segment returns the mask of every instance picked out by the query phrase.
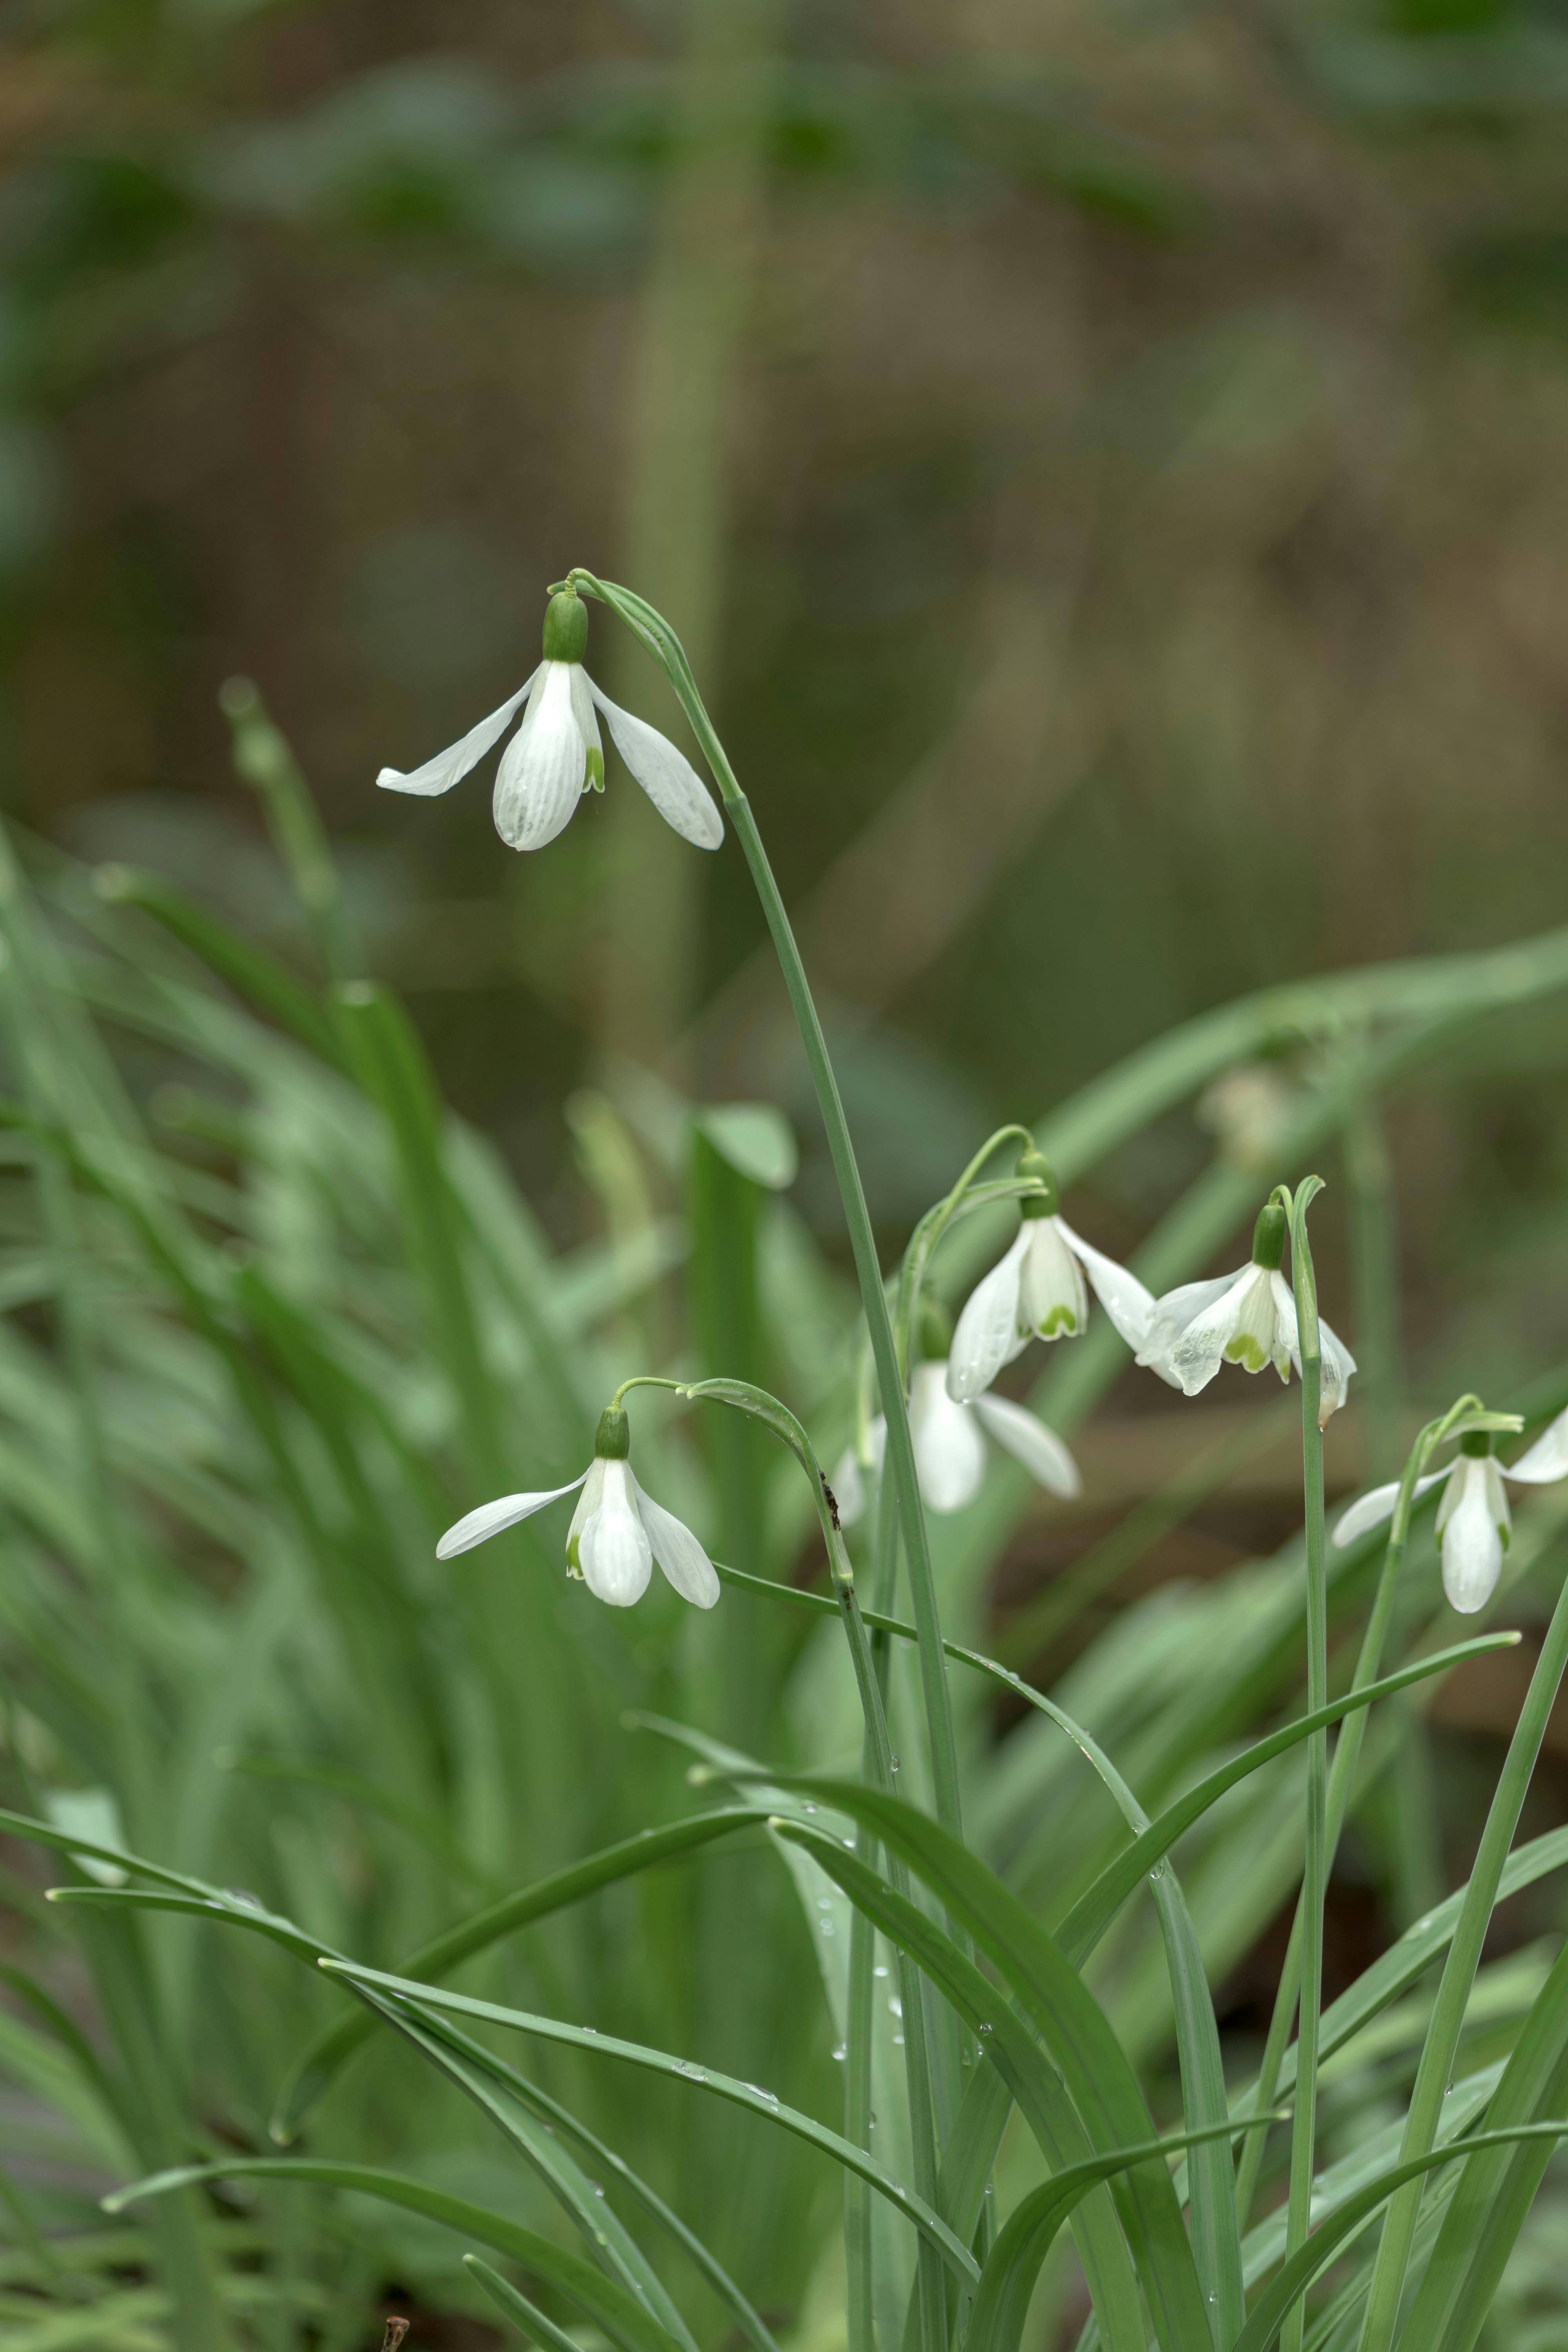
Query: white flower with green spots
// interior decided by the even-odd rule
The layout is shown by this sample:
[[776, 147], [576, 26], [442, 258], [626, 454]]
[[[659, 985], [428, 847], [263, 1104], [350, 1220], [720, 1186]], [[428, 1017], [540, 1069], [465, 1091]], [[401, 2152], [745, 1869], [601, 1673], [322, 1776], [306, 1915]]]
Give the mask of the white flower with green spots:
[[[1159, 1300], [1136, 1360], [1191, 1396], [1205, 1389], [1226, 1361], [1255, 1374], [1272, 1364], [1283, 1382], [1301, 1365], [1294, 1297], [1279, 1268], [1288, 1221], [1284, 1209], [1271, 1201], [1258, 1219], [1251, 1263], [1231, 1275], [1180, 1286]], [[1356, 1360], [1325, 1321], [1319, 1322], [1321, 1381], [1319, 1418], [1321, 1426], [1343, 1402]]]
[[[1442, 1469], [1416, 1480], [1412, 1499], [1444, 1485], [1436, 1529], [1441, 1559], [1445, 1592], [1453, 1609], [1464, 1614], [1481, 1610], [1496, 1588], [1511, 1536], [1511, 1514], [1503, 1481], [1531, 1485], [1555, 1483], [1568, 1476], [1568, 1412], [1563, 1412], [1514, 1465], [1502, 1465], [1493, 1455], [1490, 1432], [1471, 1430], [1460, 1434], [1458, 1454]], [[1333, 1543], [1344, 1548], [1393, 1516], [1399, 1492], [1398, 1482], [1369, 1491], [1348, 1507], [1334, 1527]]]
[[961, 1313], [953, 1337], [947, 1378], [950, 1397], [960, 1402], [974, 1402], [989, 1389], [1002, 1369], [1037, 1339], [1047, 1340], [1081, 1334], [1088, 1321], [1088, 1280], [1121, 1337], [1136, 1349], [1144, 1343], [1156, 1304], [1152, 1296], [1134, 1275], [1083, 1241], [1059, 1216], [1056, 1181], [1048, 1162], [1036, 1150], [1025, 1150], [1018, 1162], [1018, 1176], [1035, 1178], [1041, 1189], [1022, 1200], [1022, 1227], [1011, 1247], [977, 1286]]

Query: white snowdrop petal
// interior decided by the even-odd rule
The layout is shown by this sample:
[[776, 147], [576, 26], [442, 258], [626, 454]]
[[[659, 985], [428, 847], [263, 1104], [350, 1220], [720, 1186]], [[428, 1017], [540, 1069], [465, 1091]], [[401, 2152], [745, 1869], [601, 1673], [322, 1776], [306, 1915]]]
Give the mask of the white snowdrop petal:
[[1081, 1334], [1087, 1322], [1088, 1298], [1082, 1272], [1054, 1217], [1026, 1221], [1024, 1230], [1027, 1244], [1022, 1260], [1019, 1314], [1021, 1326], [1033, 1335], [1048, 1339]]
[[1152, 1327], [1157, 1303], [1152, 1293], [1129, 1270], [1090, 1246], [1059, 1217], [1056, 1221], [1058, 1232], [1079, 1261], [1098, 1297], [1121, 1338], [1136, 1351], [1143, 1346]]
[[[1399, 1481], [1374, 1488], [1351, 1504], [1337, 1521], [1331, 1537], [1337, 1548], [1345, 1548], [1376, 1526], [1392, 1517], [1399, 1489]], [[1447, 1468], [1417, 1479], [1413, 1494], [1415, 1500], [1449, 1476], [1453, 1465]]]
[[434, 797], [448, 791], [468, 772], [500, 737], [532, 688], [540, 674], [537, 669], [521, 688], [457, 742], [410, 772], [383, 767], [376, 779], [379, 787], [408, 794]]
[[1555, 1418], [1542, 1434], [1514, 1464], [1500, 1466], [1505, 1478], [1524, 1483], [1552, 1483], [1568, 1475], [1568, 1410]]
[[1029, 1246], [1030, 1228], [1026, 1224], [1003, 1257], [977, 1285], [959, 1317], [948, 1361], [947, 1386], [950, 1398], [968, 1402], [987, 1389], [1017, 1348], [1022, 1266]]
[[1147, 1334], [1136, 1359], [1140, 1366], [1159, 1368], [1160, 1360], [1167, 1359], [1171, 1349], [1195, 1319], [1226, 1294], [1248, 1269], [1242, 1269], [1237, 1273], [1181, 1286], [1155, 1301]]
[[604, 771], [602, 740], [590, 683], [582, 664], [571, 665], [571, 697], [573, 711], [585, 746], [585, 769], [583, 788], [585, 792], [595, 781], [594, 772], [595, 762], [593, 755], [596, 754], [597, 782], [602, 790]]
[[719, 809], [682, 752], [656, 729], [616, 705], [589, 679], [589, 691], [606, 718], [614, 742], [630, 772], [668, 824], [695, 846], [715, 850], [723, 840], [724, 827]]
[[977, 1494], [984, 1470], [984, 1445], [969, 1407], [952, 1399], [947, 1391], [945, 1362], [926, 1360], [917, 1367], [911, 1386], [910, 1416], [918, 1477], [922, 1495], [931, 1510], [942, 1516], [961, 1510]]
[[1321, 1428], [1344, 1402], [1350, 1380], [1357, 1370], [1356, 1361], [1348, 1349], [1327, 1324], [1321, 1319], [1319, 1327], [1321, 1381], [1319, 1420]]
[[543, 846], [564, 828], [576, 808], [585, 771], [586, 747], [573, 708], [573, 674], [580, 665], [547, 661], [523, 724], [501, 758], [495, 786], [493, 814], [497, 831], [510, 846], [525, 852]]
[[867, 1500], [865, 1477], [854, 1448], [849, 1446], [840, 1456], [829, 1481], [837, 1511], [840, 1527], [854, 1526], [864, 1515]]
[[972, 1409], [987, 1433], [1019, 1461], [1039, 1485], [1057, 1496], [1071, 1498], [1081, 1493], [1081, 1478], [1075, 1461], [1062, 1440], [1035, 1415], [1008, 1400], [987, 1395], [977, 1398]]
[[1452, 1608], [1462, 1613], [1475, 1613], [1492, 1595], [1500, 1575], [1504, 1547], [1503, 1537], [1489, 1495], [1484, 1463], [1461, 1457], [1448, 1492], [1456, 1500], [1440, 1537], [1444, 1590]]
[[[1230, 1281], [1216, 1297], [1195, 1316], [1165, 1351], [1165, 1359], [1185, 1395], [1197, 1393], [1214, 1379], [1242, 1328], [1244, 1318], [1256, 1304], [1255, 1277], [1258, 1269], [1249, 1266]], [[1247, 1334], [1254, 1351], [1258, 1344], [1255, 1336]]]
[[656, 1561], [678, 1594], [700, 1608], [711, 1608], [721, 1597], [721, 1585], [705, 1549], [685, 1524], [652, 1499], [633, 1475], [630, 1479], [636, 1504]]
[[583, 1528], [577, 1547], [583, 1577], [595, 1595], [612, 1606], [633, 1606], [647, 1587], [652, 1569], [652, 1547], [636, 1504], [628, 1465], [623, 1461], [605, 1462], [602, 1502]]
[[581, 1477], [556, 1490], [514, 1494], [482, 1505], [461, 1518], [443, 1534], [437, 1547], [437, 1558], [444, 1561], [468, 1550], [583, 1486], [589, 1474], [585, 1472]]
[[[1293, 1291], [1282, 1274], [1277, 1269], [1269, 1272], [1267, 1286], [1268, 1304], [1259, 1316], [1260, 1339], [1282, 1380], [1288, 1380], [1291, 1364], [1300, 1367], [1299, 1329]], [[1271, 1333], [1265, 1338], [1264, 1330], [1271, 1324]], [[1321, 1337], [1319, 1360], [1322, 1360]]]

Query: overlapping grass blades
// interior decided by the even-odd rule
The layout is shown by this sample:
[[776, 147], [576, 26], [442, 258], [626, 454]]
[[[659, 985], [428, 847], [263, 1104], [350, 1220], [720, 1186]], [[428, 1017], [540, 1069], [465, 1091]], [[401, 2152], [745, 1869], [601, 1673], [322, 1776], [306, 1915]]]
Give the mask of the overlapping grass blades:
[[[5, 2263], [43, 2305], [82, 2297], [104, 2345], [134, 2327], [185, 2352], [323, 2325], [347, 2344], [390, 2257], [351, 2191], [426, 2215], [521, 2266], [530, 2290], [409, 2240], [431, 2295], [497, 2310], [553, 2346], [584, 2319], [631, 2352], [742, 2335], [767, 2352], [837, 2229], [839, 2164], [910, 2213], [909, 2184], [819, 2121], [841, 2088], [819, 1971], [821, 1885], [842, 1886], [925, 1971], [931, 2018], [956, 2011], [981, 2053], [950, 2124], [925, 2238], [943, 2250], [952, 2337], [1004, 2352], [1034, 2291], [1050, 2327], [1068, 2306], [1042, 2249], [1065, 2221], [1114, 2348], [1261, 2347], [1324, 2263], [1335, 2263], [1336, 2328], [1360, 2324], [1384, 2201], [1414, 2219], [1405, 2352], [1474, 2345], [1564, 2115], [1563, 1970], [1426, 2132], [1458, 2130], [1335, 2199], [1293, 2267], [1269, 2283], [1274, 2238], [1240, 2235], [1224, 2185], [1253, 2093], [1224, 2079], [1209, 1986], [1294, 1890], [1298, 1743], [1361, 1704], [1374, 1709], [1352, 1808], [1386, 1764], [1386, 1707], [1506, 1635], [1455, 1647], [1404, 1615], [1394, 1674], [1303, 1718], [1300, 1552], [1131, 1612], [1046, 1693], [950, 1637], [970, 1849], [847, 1781], [820, 1797], [868, 1826], [857, 1854], [799, 1814], [779, 1830], [828, 1875], [789, 1879], [744, 1803], [696, 1813], [678, 1764], [624, 1727], [627, 1709], [674, 1717], [760, 1757], [778, 1787], [857, 1747], [840, 1664], [795, 1590], [805, 1516], [786, 1464], [650, 1412], [637, 1438], [642, 1460], [744, 1559], [710, 1628], [653, 1602], [629, 1631], [565, 1586], [550, 1522], [437, 1571], [434, 1536], [483, 1493], [576, 1475], [608, 1381], [636, 1368], [778, 1384], [827, 1454], [847, 1418], [847, 1381], [820, 1357], [825, 1327], [852, 1360], [850, 1301], [783, 1201], [695, 1154], [657, 1171], [662, 1205], [609, 1248], [554, 1253], [490, 1147], [447, 1113], [407, 1014], [363, 974], [297, 778], [268, 739], [270, 804], [306, 900], [317, 969], [286, 965], [153, 877], [87, 874], [41, 850], [0, 866], [7, 1066], [0, 1292], [17, 1310], [0, 1330], [0, 1624], [10, 1831], [71, 1856], [75, 1882], [47, 1911], [18, 1883], [26, 1980], [0, 2051], [94, 2162], [161, 2176], [132, 2256], [157, 2283], [134, 2307], [104, 2269], [53, 2275], [83, 2228], [22, 2183], [0, 2198]], [[1568, 948], [1559, 933], [1511, 950], [1303, 985], [1205, 1017], [1057, 1109], [1039, 1133], [1070, 1179], [1239, 1056], [1280, 1040], [1334, 1040], [1276, 1140], [1289, 1177], [1377, 1091], [1409, 1084], [1486, 1019], [1568, 988]], [[1498, 1902], [1568, 1859], [1568, 1832], [1507, 1852], [1563, 1646], [1554, 1625], [1477, 1872], [1323, 2012], [1319, 2055], [1354, 2058], [1356, 2036], [1451, 1949], [1416, 2100], [1444, 2091], [1463, 2042], [1479, 1939]], [[1216, 1163], [1157, 1228], [1140, 1264], [1159, 1285], [1190, 1276], [1258, 1204], [1257, 1177]], [[937, 1549], [936, 1589], [968, 1623], [1021, 1500], [1005, 1473]], [[1089, 1408], [1121, 1360], [1103, 1327], [1054, 1365], [1046, 1391], [1063, 1426]], [[1389, 2084], [1370, 2068], [1325, 2106], [1325, 2180]], [[90, 1955], [95, 2010], [87, 2034], [47, 1992], [62, 1927]], [[246, 2236], [197, 2189], [220, 2174], [298, 2187], [292, 2219], [265, 2192]], [[124, 1834], [94, 1838], [31, 1817], [85, 1790], [116, 1808]], [[1327, 1561], [1331, 1627], [1355, 1621], [1376, 1546]], [[990, 1748], [976, 1692], [1022, 1691], [1039, 1727]], [[495, 2148], [517, 2159], [506, 2210], [447, 2179]], [[1519, 1574], [1545, 1561], [1562, 1517], [1549, 1495], [1519, 1521]], [[536, 2084], [480, 2038], [497, 2020], [528, 2030], [548, 2074]], [[654, 1360], [632, 1367], [611, 1346], [656, 1286]], [[948, 1236], [934, 1278], [954, 1287], [985, 1243], [980, 1217]], [[876, 1853], [902, 1855], [961, 1935], [900, 1894]], [[898, 2073], [878, 2062], [879, 2147], [899, 2145]], [[1128, 1538], [1119, 1563], [1205, 1493], [1195, 1477]], [[318, 2135], [303, 2158], [261, 2155], [271, 2117]], [[897, 2220], [875, 2256], [903, 2291]], [[1452, 2190], [1415, 2212], [1419, 2183], [1451, 2168]], [[905, 1643], [917, 1629], [875, 1610], [866, 1622]], [[814, 1350], [808, 1396], [779, 1374]], [[928, 1786], [910, 1728], [905, 1787]], [[1430, 1579], [1425, 1522], [1407, 1574]], [[891, 1706], [918, 1720], [892, 1661]], [[316, 1960], [354, 1955], [330, 1989]]]

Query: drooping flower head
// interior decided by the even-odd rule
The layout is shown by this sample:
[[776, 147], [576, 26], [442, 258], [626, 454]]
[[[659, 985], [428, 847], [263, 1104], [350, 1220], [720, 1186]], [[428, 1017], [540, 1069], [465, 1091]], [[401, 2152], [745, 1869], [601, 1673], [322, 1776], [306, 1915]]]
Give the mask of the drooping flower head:
[[544, 618], [542, 660], [520, 690], [447, 750], [409, 773], [384, 767], [376, 781], [382, 788], [421, 796], [441, 795], [457, 784], [503, 736], [521, 709], [525, 713], [498, 767], [493, 797], [495, 828], [508, 845], [525, 852], [544, 846], [564, 829], [586, 789], [604, 790], [605, 761], [596, 712], [603, 711], [615, 744], [630, 772], [669, 825], [700, 848], [718, 848], [725, 831], [720, 812], [684, 755], [657, 730], [608, 700], [582, 667], [589, 624], [586, 605], [571, 587], [551, 597]]
[[[909, 1412], [918, 1480], [923, 1499], [931, 1511], [942, 1516], [962, 1510], [978, 1493], [984, 1473], [986, 1434], [1020, 1462], [1037, 1485], [1068, 1499], [1081, 1492], [1081, 1478], [1070, 1453], [1058, 1434], [1019, 1404], [984, 1393], [966, 1402], [952, 1395], [947, 1318], [931, 1302], [922, 1307], [919, 1338], [921, 1355], [910, 1374]], [[852, 1524], [864, 1511], [867, 1497], [859, 1463], [850, 1448], [835, 1469], [833, 1484], [844, 1524]], [[879, 1416], [870, 1424], [869, 1444], [872, 1467], [879, 1475], [886, 1444], [886, 1418]]]
[[[1436, 1528], [1446, 1595], [1456, 1612], [1471, 1614], [1482, 1608], [1496, 1589], [1511, 1537], [1511, 1514], [1503, 1481], [1531, 1485], [1555, 1483], [1568, 1476], [1568, 1411], [1559, 1416], [1515, 1464], [1502, 1465], [1494, 1457], [1491, 1430], [1460, 1429], [1458, 1454], [1442, 1469], [1415, 1480], [1413, 1497], [1444, 1486]], [[1336, 1524], [1332, 1541], [1342, 1549], [1393, 1516], [1399, 1491], [1397, 1483], [1373, 1489], [1351, 1505]]]
[[713, 1606], [721, 1592], [718, 1576], [701, 1544], [686, 1526], [648, 1496], [629, 1468], [629, 1419], [622, 1408], [611, 1405], [599, 1418], [592, 1465], [579, 1478], [556, 1490], [511, 1495], [479, 1507], [450, 1528], [437, 1544], [437, 1559], [449, 1559], [581, 1488], [565, 1541], [568, 1573], [585, 1581], [596, 1597], [615, 1607], [633, 1606], [647, 1590], [655, 1560], [680, 1596], [702, 1609]]
[[1000, 1370], [1037, 1338], [1047, 1340], [1081, 1334], [1089, 1319], [1086, 1276], [1121, 1336], [1136, 1349], [1145, 1340], [1156, 1302], [1136, 1276], [1082, 1241], [1059, 1214], [1058, 1186], [1049, 1163], [1037, 1150], [1026, 1149], [1016, 1164], [1019, 1178], [1034, 1180], [1041, 1189], [1021, 1200], [1021, 1231], [1005, 1255], [979, 1283], [962, 1311], [953, 1339], [947, 1376], [949, 1396], [961, 1402], [974, 1402], [988, 1390]]
[[[1226, 1361], [1256, 1374], [1272, 1363], [1282, 1381], [1288, 1381], [1292, 1365], [1300, 1372], [1300, 1353], [1294, 1298], [1279, 1268], [1289, 1220], [1283, 1206], [1272, 1198], [1258, 1216], [1251, 1263], [1231, 1275], [1180, 1286], [1159, 1300], [1136, 1362], [1154, 1370], [1190, 1397], [1207, 1386]], [[1322, 1426], [1343, 1402], [1356, 1361], [1328, 1325], [1319, 1318], [1321, 1383], [1319, 1419]]]

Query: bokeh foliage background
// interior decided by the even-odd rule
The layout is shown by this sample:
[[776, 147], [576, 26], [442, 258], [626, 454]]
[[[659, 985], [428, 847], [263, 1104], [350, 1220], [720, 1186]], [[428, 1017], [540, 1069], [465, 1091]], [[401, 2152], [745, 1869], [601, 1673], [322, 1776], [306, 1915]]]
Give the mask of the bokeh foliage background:
[[[301, 967], [310, 951], [253, 793], [232, 777], [220, 682], [249, 672], [297, 748], [333, 834], [367, 966], [408, 1002], [453, 1105], [493, 1138], [555, 1245], [586, 1251], [565, 1322], [629, 1312], [595, 1342], [607, 1362], [683, 1341], [616, 1252], [690, 1202], [656, 1150], [673, 1097], [775, 1097], [798, 1114], [805, 1160], [794, 1202], [834, 1253], [837, 1222], [782, 1001], [731, 858], [693, 858], [620, 782], [540, 861], [500, 852], [477, 781], [430, 805], [375, 794], [378, 765], [411, 766], [510, 691], [534, 662], [542, 588], [574, 562], [636, 583], [680, 629], [771, 842], [833, 1030], [875, 1209], [891, 1245], [998, 1117], [1036, 1118], [1121, 1053], [1228, 996], [1331, 968], [1514, 939], [1563, 919], [1568, 601], [1568, 23], [1518, 0], [1389, 0], [1379, 5], [784, 6], [781, 0], [689, 0], [687, 6], [37, 3], [0, 14], [0, 762], [7, 809], [26, 833], [84, 860], [158, 868]], [[1568, 1358], [1563, 1012], [1548, 1003], [1390, 1108], [1403, 1315], [1389, 1358], [1411, 1412], [1472, 1385], [1502, 1392]], [[1217, 1150], [1262, 1166], [1303, 1074], [1289, 1057], [1254, 1068], [1117, 1150], [1072, 1204], [1101, 1245], [1129, 1249]], [[1454, 1852], [1384, 1853], [1335, 1897], [1342, 1973], [1456, 1869], [1519, 1689], [1497, 1676], [1448, 1696], [1419, 1816]], [[1162, 1393], [1128, 1382], [1083, 1445], [1089, 1508], [1016, 1529], [991, 1591], [1005, 1618], [1187, 1457]], [[1287, 1538], [1299, 1514], [1288, 1426], [1078, 1622], [1052, 1671], [1149, 1580], [1218, 1577]], [[679, 1798], [676, 1766], [636, 1790], [593, 1790], [574, 1816], [487, 1824], [486, 1872], [543, 1866]], [[800, 1239], [773, 1237], [795, 1391], [807, 1405], [846, 1315]], [[626, 1696], [679, 1696], [714, 1733], [744, 1733], [729, 1658], [657, 1635]], [[131, 1088], [176, 1128], [192, 1040], [131, 1044]], [[611, 692], [673, 725], [653, 677], [600, 620], [589, 659]], [[1339, 1185], [1321, 1213], [1327, 1312], [1361, 1344]], [[1232, 1962], [1237, 2031], [1270, 1992], [1279, 1935]], [[721, 1353], [723, 1265], [697, 1274], [692, 1343]], [[606, 2000], [657, 2005], [612, 1942], [593, 1955]], [[700, 1901], [726, 1949], [721, 1891], [668, 1899], [662, 1933], [679, 1949]], [[1379, 1444], [1348, 1414], [1330, 1469], [1346, 1486]], [[450, 1882], [397, 1888], [410, 1916], [441, 1917], [456, 1898]], [[768, 2029], [788, 2042], [798, 1990], [782, 1960]], [[395, 1186], [378, 1165], [365, 1213], [383, 1249]], [[812, 2238], [807, 2193], [791, 2173], [789, 2224], [790, 2252]], [[259, 1086], [250, 1045], [217, 1055], [237, 1089]], [[398, 1350], [417, 1364], [405, 1291], [390, 1284]], [[824, 2049], [798, 2063], [820, 2104], [835, 2081]], [[287, 1139], [247, 1139], [268, 1183]], [[726, 2160], [706, 2143], [666, 2186]]]

